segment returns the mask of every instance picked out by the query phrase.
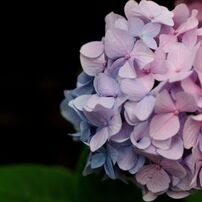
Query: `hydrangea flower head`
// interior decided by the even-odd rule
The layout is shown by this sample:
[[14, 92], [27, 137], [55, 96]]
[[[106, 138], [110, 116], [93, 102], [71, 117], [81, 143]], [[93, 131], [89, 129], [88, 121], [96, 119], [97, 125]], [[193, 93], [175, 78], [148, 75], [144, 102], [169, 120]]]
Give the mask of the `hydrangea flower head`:
[[144, 201], [152, 201], [164, 193], [173, 198], [183, 198], [195, 191], [202, 189], [202, 60], [202, 28], [199, 21], [197, 10], [188, 8], [185, 4], [180, 4], [172, 11], [151, 1], [141, 0], [140, 3], [131, 0], [126, 3], [124, 10], [126, 18], [112, 12], [106, 16], [106, 34], [100, 41], [93, 41], [82, 46], [80, 50], [80, 58], [83, 71], [78, 78], [76, 90], [65, 91], [65, 98], [61, 105], [61, 111], [64, 118], [73, 123], [77, 132], [71, 136], [76, 140], [81, 141], [89, 147], [90, 152], [84, 173], [100, 172], [112, 179], [121, 179], [125, 181], [129, 178], [142, 189]]

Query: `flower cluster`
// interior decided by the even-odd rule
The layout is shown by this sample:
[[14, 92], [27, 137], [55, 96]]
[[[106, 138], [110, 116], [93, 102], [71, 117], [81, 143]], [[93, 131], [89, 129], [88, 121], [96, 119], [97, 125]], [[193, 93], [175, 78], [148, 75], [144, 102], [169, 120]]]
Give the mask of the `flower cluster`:
[[83, 71], [78, 77], [77, 88], [71, 91], [65, 91], [65, 99], [61, 105], [61, 111], [63, 116], [74, 124], [77, 133], [73, 134], [74, 139], [84, 142], [91, 150], [85, 170], [85, 174], [98, 171], [113, 179], [133, 180], [138, 186], [142, 188], [144, 201], [153, 201], [160, 195], [165, 193], [172, 198], [182, 198], [187, 196], [193, 191], [202, 189], [202, 42], [202, 33], [197, 16], [198, 10], [190, 11], [185, 4], [180, 4], [172, 11], [151, 1], [143, 0], [139, 3], [131, 0], [125, 5], [125, 12], [126, 18], [112, 12], [106, 16], [106, 33], [102, 40], [88, 43], [81, 47], [80, 58]]

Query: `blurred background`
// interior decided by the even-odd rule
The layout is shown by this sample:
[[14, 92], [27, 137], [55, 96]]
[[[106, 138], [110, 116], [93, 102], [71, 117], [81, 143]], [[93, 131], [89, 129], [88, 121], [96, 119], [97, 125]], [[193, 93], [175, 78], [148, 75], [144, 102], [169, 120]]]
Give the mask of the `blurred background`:
[[[71, 138], [67, 134], [73, 132], [73, 128], [60, 116], [59, 105], [63, 98], [63, 90], [74, 88], [77, 76], [81, 70], [79, 59], [79, 50], [82, 44], [95, 40], [100, 40], [104, 33], [104, 17], [111, 11], [122, 14], [126, 0], [78, 0], [73, 1], [25, 4], [12, 4], [8, 5], [8, 12], [5, 16], [10, 20], [7, 25], [9, 31], [5, 30], [8, 39], [4, 52], [6, 59], [0, 75], [0, 90], [1, 94], [0, 105], [0, 163], [5, 164], [28, 163], [37, 163], [59, 165], [74, 168], [74, 166], [81, 148], [81, 144], [73, 142]], [[155, 0], [159, 3], [170, 8], [173, 8], [174, 0], [165, 1]]]

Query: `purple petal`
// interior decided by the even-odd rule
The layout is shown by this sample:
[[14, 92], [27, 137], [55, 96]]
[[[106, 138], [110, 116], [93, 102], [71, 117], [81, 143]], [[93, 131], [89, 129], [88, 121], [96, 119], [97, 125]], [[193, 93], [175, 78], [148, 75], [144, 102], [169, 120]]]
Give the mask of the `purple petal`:
[[108, 125], [110, 120], [111, 120], [114, 114], [115, 113], [111, 110], [100, 105], [96, 105], [96, 107], [92, 110], [94, 111], [89, 111], [85, 110], [83, 111], [85, 115], [85, 116], [90, 123], [91, 124], [98, 127], [103, 127]]
[[131, 36], [125, 31], [118, 29], [111, 29], [113, 30], [108, 30], [105, 37], [105, 51], [107, 56], [112, 59], [116, 59], [122, 57], [128, 56], [132, 50], [133, 48], [135, 39]]
[[142, 33], [144, 35], [149, 36], [153, 38], [157, 36], [160, 32], [161, 28], [161, 25], [157, 23], [149, 23], [145, 25]]
[[119, 132], [119, 133], [113, 136], [110, 140], [111, 140], [115, 142], [120, 143], [127, 141], [130, 137], [130, 135], [133, 129], [131, 126], [126, 123], [125, 122], [122, 126], [122, 128]]
[[151, 122], [150, 127], [150, 135], [153, 139], [158, 140], [166, 140], [176, 135], [180, 128], [180, 125], [179, 118], [172, 113], [165, 113], [167, 114], [163, 114], [155, 115]]
[[108, 124], [109, 136], [110, 137], [117, 134], [121, 129], [122, 125], [122, 120], [120, 114], [115, 114], [117, 115], [114, 115], [111, 119]]
[[129, 101], [125, 103], [124, 107], [125, 111], [124, 112], [125, 118], [128, 124], [131, 125], [137, 125], [135, 124], [139, 123], [139, 121], [135, 115], [134, 110], [134, 106], [135, 108], [136, 104], [135, 102], [131, 102]]
[[192, 112], [196, 111], [197, 107], [196, 108], [196, 103], [194, 98], [191, 94], [184, 92], [180, 92], [176, 94], [176, 108], [181, 112]]
[[155, 96], [150, 95], [146, 96], [142, 99], [142, 100], [137, 103], [135, 107], [134, 112], [136, 116], [140, 121], [144, 121], [148, 119], [152, 113], [154, 109], [155, 104], [155, 100], [157, 100], [153, 97]]
[[129, 172], [134, 175], [135, 174], [144, 166], [145, 162], [145, 158], [144, 157], [140, 155], [139, 157], [138, 155], [137, 163], [136, 161], [135, 167], [132, 168]]
[[181, 138], [174, 138], [172, 142], [171, 147], [167, 150], [157, 149], [157, 152], [162, 156], [168, 159], [174, 160], [178, 160], [182, 158], [184, 150], [183, 144], [183, 140], [182, 142]]
[[124, 65], [119, 69], [119, 73], [118, 73], [121, 78], [124, 78], [133, 79], [137, 77], [135, 67], [134, 69], [133, 63], [130, 62], [132, 61], [126, 61]]
[[131, 147], [127, 148], [129, 147], [121, 149], [121, 152], [120, 150], [118, 158], [117, 163], [120, 169], [124, 170], [125, 171], [129, 170], [133, 168], [137, 160], [137, 156]]
[[154, 38], [153, 38], [149, 36], [144, 36], [142, 39], [145, 44], [150, 48], [155, 50], [156, 48], [157, 50], [157, 44]]
[[140, 123], [136, 126], [131, 134], [130, 139], [133, 145], [139, 149], [145, 149], [149, 147], [151, 143], [151, 138], [149, 136], [149, 131], [148, 122], [142, 122]]
[[[93, 111], [96, 106], [96, 105], [100, 105], [106, 108], [111, 109], [113, 108], [115, 102], [115, 98], [111, 97], [101, 97], [96, 94], [95, 94], [91, 96], [88, 100], [85, 107], [85, 110], [89, 111]], [[81, 101], [80, 103], [82, 103]]]
[[83, 70], [86, 74], [90, 76], [94, 76], [98, 73], [103, 72], [105, 68], [106, 62], [104, 55], [104, 54], [99, 57], [94, 59], [88, 58], [82, 55], [80, 55], [80, 60]]
[[170, 160], [166, 159], [162, 159], [160, 165], [161, 163], [161, 165], [169, 174], [178, 178], [183, 179], [185, 177], [187, 173], [185, 168], [177, 161]]
[[104, 51], [104, 46], [103, 42], [99, 41], [93, 41], [95, 42], [90, 42], [82, 46], [80, 52], [82, 55], [88, 58], [96, 58], [102, 55]]
[[131, 54], [135, 61], [138, 65], [140, 69], [144, 68], [147, 64], [151, 63], [154, 59], [154, 53], [146, 46], [142, 40], [139, 40], [136, 42]]
[[96, 133], [92, 138], [90, 141], [90, 148], [92, 152], [94, 152], [104, 145], [108, 139], [109, 135], [108, 130], [105, 126], [105, 128], [103, 128]]
[[100, 96], [109, 97], [107, 96], [115, 97], [119, 95], [120, 91], [119, 86], [116, 80], [110, 77], [103, 73], [100, 73], [99, 75], [95, 77], [94, 82], [94, 86], [96, 91], [99, 96]]
[[112, 12], [108, 14], [105, 19], [106, 25], [106, 30], [111, 29], [117, 28], [119, 29], [126, 30], [127, 32], [128, 28], [128, 24], [125, 18], [120, 15], [119, 15], [115, 13]]
[[129, 32], [130, 32], [132, 36], [136, 37], [140, 37], [142, 33], [144, 26], [144, 21], [139, 18], [135, 17], [130, 17], [128, 21], [129, 25]]
[[141, 77], [143, 78], [133, 79], [125, 79], [121, 81], [121, 83], [120, 87], [123, 93], [129, 96], [131, 100], [137, 101], [141, 100], [152, 88], [154, 83], [153, 84], [153, 80], [146, 79], [149, 77]]

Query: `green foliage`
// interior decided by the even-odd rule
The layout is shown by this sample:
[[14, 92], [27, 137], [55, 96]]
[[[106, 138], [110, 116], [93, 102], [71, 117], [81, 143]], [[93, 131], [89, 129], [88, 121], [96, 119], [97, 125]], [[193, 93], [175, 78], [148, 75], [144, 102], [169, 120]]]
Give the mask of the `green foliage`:
[[[6, 166], [0, 167], [0, 202], [104, 202], [133, 202], [131, 201], [142, 202], [141, 192], [133, 185], [124, 183], [120, 181], [106, 180], [101, 180], [101, 176], [91, 175], [85, 178], [81, 175], [87, 156], [85, 151], [81, 156], [78, 167], [74, 173], [64, 168], [51, 166], [33, 165], [26, 165]], [[202, 193], [199, 192], [184, 200], [187, 202], [202, 202]], [[156, 200], [155, 202], [171, 202], [176, 200], [171, 199], [164, 195]]]
[[0, 168], [0, 201], [3, 202], [71, 202], [71, 197], [72, 199], [74, 193], [75, 181], [74, 176], [71, 172], [59, 167], [50, 167], [35, 165], [20, 165], [18, 166], [6, 166]]
[[194, 193], [185, 200], [185, 202], [202, 202], [202, 191], [197, 191], [199, 192]]

